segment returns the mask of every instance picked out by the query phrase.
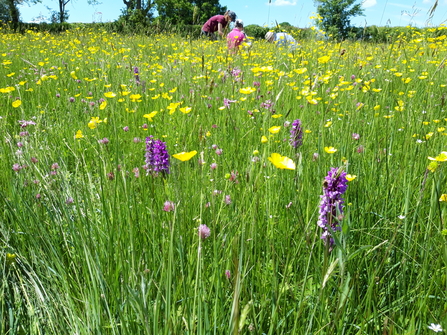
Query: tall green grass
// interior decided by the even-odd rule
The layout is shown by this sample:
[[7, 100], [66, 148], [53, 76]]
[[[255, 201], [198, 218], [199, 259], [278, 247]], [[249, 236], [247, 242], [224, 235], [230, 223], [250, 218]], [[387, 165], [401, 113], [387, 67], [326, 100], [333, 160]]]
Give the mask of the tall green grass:
[[[22, 35], [5, 34], [1, 45], [0, 92], [0, 165], [1, 237], [0, 333], [10, 334], [425, 334], [431, 322], [446, 327], [446, 203], [438, 200], [447, 192], [444, 163], [439, 161], [437, 169], [428, 169], [429, 159], [446, 150], [444, 38], [433, 39], [418, 35], [385, 45], [353, 43], [305, 42], [294, 53], [259, 41], [235, 55], [228, 54], [223, 41], [182, 40], [175, 36], [121, 36], [100, 31], [75, 30], [59, 35], [29, 32]], [[330, 168], [340, 166], [356, 178], [348, 183], [341, 232], [336, 234], [337, 245], [331, 253], [320, 238], [321, 229], [316, 225], [323, 180]], [[145, 175], [145, 138], [150, 135], [165, 142], [170, 154], [196, 150], [199, 154], [184, 162], [171, 157], [171, 174], [164, 176]], [[303, 145], [297, 150], [289, 145], [290, 128], [283, 124], [300, 118], [305, 131]], [[267, 158], [274, 152], [293, 159], [296, 170], [278, 170]], [[197, 228], [204, 223], [212, 230], [209, 238], [200, 239]], [[173, 212], [162, 211], [165, 201], [176, 203]], [[88, 125], [93, 116], [103, 120], [92, 130]], [[173, 114], [168, 111], [169, 104], [183, 101]], [[248, 95], [240, 92], [247, 86], [257, 89]], [[135, 82], [134, 67], [138, 67], [140, 83]], [[269, 133], [272, 126], [281, 126], [279, 133]], [[22, 128], [20, 120], [36, 123]], [[330, 155], [324, 148], [333, 147], [338, 150]], [[184, 107], [191, 107], [189, 114], [179, 111]], [[158, 111], [151, 120], [143, 116]], [[102, 110], [100, 98], [108, 103]], [[74, 138], [79, 129], [84, 137]], [[232, 100], [226, 108], [224, 99]]]

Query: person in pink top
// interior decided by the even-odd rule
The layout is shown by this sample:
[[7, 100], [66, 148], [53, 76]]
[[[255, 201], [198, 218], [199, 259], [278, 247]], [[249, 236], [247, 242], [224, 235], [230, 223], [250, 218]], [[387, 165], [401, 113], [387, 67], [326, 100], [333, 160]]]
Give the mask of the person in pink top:
[[228, 49], [234, 53], [238, 51], [239, 47], [241, 44], [246, 38], [246, 36], [243, 30], [244, 29], [243, 22], [242, 20], [238, 19], [237, 19], [235, 23], [235, 27], [234, 28], [227, 36], [227, 41]]
[[237, 16], [236, 16], [235, 12], [229, 10], [223, 15], [216, 15], [210, 18], [202, 27], [202, 35], [206, 36], [213, 40], [216, 39], [215, 31], [217, 31], [219, 35], [223, 37], [224, 33], [224, 29], [229, 22], [234, 22]]

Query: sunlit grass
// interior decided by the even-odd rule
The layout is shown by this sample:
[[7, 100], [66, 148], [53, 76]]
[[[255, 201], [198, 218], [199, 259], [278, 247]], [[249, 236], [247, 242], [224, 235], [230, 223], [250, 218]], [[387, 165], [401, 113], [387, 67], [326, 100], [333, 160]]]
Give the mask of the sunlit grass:
[[[445, 74], [445, 35], [430, 39], [418, 34], [383, 45], [348, 42], [341, 44], [306, 39], [294, 53], [258, 40], [235, 55], [227, 53], [225, 41], [183, 40], [175, 36], [121, 36], [100, 31], [75, 30], [59, 35], [32, 32], [3, 35], [0, 53], [0, 156], [1, 236], [0, 333], [11, 334], [180, 334], [229, 333], [282, 334], [424, 334], [432, 322], [446, 328], [446, 195], [445, 162], [447, 118], [444, 107], [447, 92]], [[334, 232], [335, 246], [331, 253], [320, 236], [322, 232], [317, 223], [324, 178], [332, 167], [344, 167], [349, 179], [339, 232]], [[165, 143], [170, 157], [169, 175], [148, 169], [146, 139], [150, 136]], [[292, 122], [301, 120], [302, 146], [290, 146]]]

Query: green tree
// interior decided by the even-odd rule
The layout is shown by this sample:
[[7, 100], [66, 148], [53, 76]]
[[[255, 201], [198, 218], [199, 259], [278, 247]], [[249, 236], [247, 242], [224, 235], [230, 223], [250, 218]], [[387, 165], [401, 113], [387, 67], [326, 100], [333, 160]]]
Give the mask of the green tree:
[[0, 21], [7, 22], [12, 21], [11, 15], [9, 10], [9, 6], [7, 0], [0, 0]]
[[20, 15], [18, 7], [18, 5], [22, 3], [22, 1], [18, 0], [6, 0], [6, 4], [9, 16], [12, 23], [15, 27], [20, 21]]
[[218, 0], [197, 0], [193, 2], [196, 10], [199, 13], [196, 15], [197, 19], [192, 24], [202, 24], [206, 22], [212, 16], [220, 14], [224, 14], [227, 10], [227, 6], [221, 6]]
[[317, 12], [320, 17], [320, 21], [318, 21], [318, 26], [328, 34], [326, 35], [332, 35], [332, 37], [339, 40], [344, 39], [348, 36], [351, 26], [350, 18], [363, 15], [363, 10], [360, 3], [357, 3], [357, 0], [314, 0], [317, 7]]
[[122, 13], [117, 21], [128, 28], [128, 29], [133, 30], [146, 27], [151, 21], [153, 17], [153, 12], [155, 8], [155, 4], [154, 0], [123, 0], [124, 5], [126, 6], [122, 11]]
[[155, 0], [157, 5], [157, 9], [159, 16], [159, 20], [167, 21], [177, 25], [203, 24], [212, 16], [220, 14], [224, 14], [227, 8], [219, 4], [219, 0], [197, 0], [193, 1], [185, 0]]
[[142, 13], [139, 13], [145, 17], [150, 16], [152, 16], [152, 12], [155, 6], [155, 4], [153, 0], [123, 0], [123, 2], [126, 6], [125, 13], [131, 13], [135, 11], [139, 11]]
[[[2, 3], [2, 13], [7, 16], [9, 20], [12, 24], [14, 28], [16, 28], [20, 21], [20, 12], [18, 6], [19, 5], [25, 4], [25, 3], [29, 5], [41, 2], [41, 0], [1, 0]], [[3, 11], [4, 9], [5, 11], [4, 13]]]
[[288, 22], [283, 22], [278, 24], [280, 25], [278, 26], [283, 27], [291, 27], [292, 25]]
[[4, 22], [8, 22], [11, 21], [11, 17], [9, 12], [9, 8], [5, 0], [0, 0], [0, 21]]

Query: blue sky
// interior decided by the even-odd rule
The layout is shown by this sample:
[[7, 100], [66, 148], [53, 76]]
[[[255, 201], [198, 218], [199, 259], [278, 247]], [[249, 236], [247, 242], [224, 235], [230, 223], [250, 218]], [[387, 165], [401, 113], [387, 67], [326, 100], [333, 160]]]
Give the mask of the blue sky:
[[[352, 20], [352, 24], [356, 26], [374, 25], [383, 26], [405, 26], [409, 24], [418, 27], [424, 27], [428, 25], [437, 26], [443, 23], [447, 24], [447, 0], [439, 0], [439, 4], [431, 23], [427, 23], [429, 11], [435, 0], [420, 0], [411, 2], [411, 0], [364, 0], [362, 4], [365, 16], [357, 17]], [[254, 24], [272, 26], [276, 23], [287, 22], [297, 27], [304, 28], [312, 26], [312, 20], [308, 19], [317, 11], [313, 0], [269, 0], [249, 0], [220, 0], [220, 4], [236, 12], [239, 18], [243, 20], [245, 25]], [[94, 7], [88, 5], [86, 0], [72, 0], [66, 7], [69, 11], [69, 22], [103, 22], [114, 21], [121, 14], [121, 9], [125, 7], [122, 0], [102, 0], [102, 4]], [[29, 22], [40, 15], [48, 17], [48, 7], [56, 9], [58, 4], [57, 0], [42, 0], [42, 4], [28, 6], [24, 5], [20, 7], [21, 17], [24, 22]]]

